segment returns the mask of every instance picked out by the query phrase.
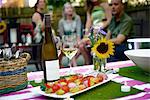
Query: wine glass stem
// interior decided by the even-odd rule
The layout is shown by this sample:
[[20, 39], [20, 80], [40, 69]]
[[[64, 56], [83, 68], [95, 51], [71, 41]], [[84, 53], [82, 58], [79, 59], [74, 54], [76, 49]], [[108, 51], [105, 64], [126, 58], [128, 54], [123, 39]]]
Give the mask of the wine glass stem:
[[70, 71], [69, 70], [70, 74], [74, 74], [73, 69], [72, 71], [71, 59], [69, 59], [69, 63]]

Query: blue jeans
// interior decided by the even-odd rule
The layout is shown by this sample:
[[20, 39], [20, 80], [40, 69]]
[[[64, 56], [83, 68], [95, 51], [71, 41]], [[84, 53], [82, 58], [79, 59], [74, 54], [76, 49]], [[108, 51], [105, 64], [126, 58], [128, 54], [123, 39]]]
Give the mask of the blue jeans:
[[113, 56], [109, 56], [111, 57], [107, 59], [107, 62], [112, 62], [119, 61], [123, 61], [128, 59], [126, 55], [124, 54], [124, 50], [125, 52], [128, 48], [126, 43], [122, 43], [124, 44], [116, 45], [115, 46], [115, 51]]

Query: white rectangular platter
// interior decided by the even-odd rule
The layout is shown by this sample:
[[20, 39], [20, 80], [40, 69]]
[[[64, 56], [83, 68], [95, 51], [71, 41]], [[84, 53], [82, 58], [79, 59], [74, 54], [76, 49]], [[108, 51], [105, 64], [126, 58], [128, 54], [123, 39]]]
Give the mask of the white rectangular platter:
[[63, 95], [58, 95], [55, 93], [46, 94], [45, 92], [41, 90], [39, 86], [34, 89], [34, 92], [38, 93], [45, 96], [56, 98], [66, 98], [79, 94], [89, 90], [96, 87], [108, 82], [115, 76], [111, 75], [108, 75], [108, 76], [107, 80], [103, 80], [103, 81], [90, 87], [85, 88], [84, 90], [79, 91], [75, 93], [69, 93], [71, 92], [66, 93]]

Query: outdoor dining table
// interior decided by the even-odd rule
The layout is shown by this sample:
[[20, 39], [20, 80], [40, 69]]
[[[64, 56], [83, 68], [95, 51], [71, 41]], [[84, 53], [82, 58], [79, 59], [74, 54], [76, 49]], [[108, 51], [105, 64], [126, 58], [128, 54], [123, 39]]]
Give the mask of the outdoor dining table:
[[139, 49], [140, 45], [140, 43], [144, 43], [148, 42], [146, 43], [150, 42], [150, 38], [135, 38], [131, 39], [128, 39], [127, 42], [133, 42], [134, 44], [134, 49]]
[[[107, 63], [106, 66], [109, 69], [118, 69], [119, 67], [119, 71], [116, 75], [116, 77], [115, 77], [108, 82], [92, 89], [87, 91], [80, 94], [78, 94], [72, 97], [73, 98], [76, 100], [89, 100], [93, 99], [94, 100], [109, 99], [130, 100], [128, 99], [145, 100], [150, 99], [150, 80], [149, 76], [145, 75], [143, 71], [137, 67], [136, 66], [131, 60], [126, 60], [128, 61], [122, 61]], [[45, 96], [35, 92], [35, 90], [33, 93], [33, 91], [39, 83], [35, 83], [36, 80], [43, 79], [43, 71], [39, 71], [35, 72], [31, 72], [27, 73], [28, 79], [28, 83], [29, 83], [27, 88], [16, 92], [12, 92], [7, 94], [4, 94], [0, 96], [0, 100], [14, 100], [18, 99], [28, 100], [43, 100], [48, 99], [53, 100], [57, 100], [56, 98], [48, 97]], [[94, 65], [83, 65], [85, 66], [81, 66], [75, 67], [73, 69], [74, 71], [80, 73], [87, 72], [93, 70]], [[127, 82], [127, 85], [132, 87], [130, 92], [121, 92], [121, 90], [120, 88], [125, 81]], [[59, 70], [60, 71], [60, 75], [65, 75], [65, 73], [70, 69], [68, 68], [64, 68]]]

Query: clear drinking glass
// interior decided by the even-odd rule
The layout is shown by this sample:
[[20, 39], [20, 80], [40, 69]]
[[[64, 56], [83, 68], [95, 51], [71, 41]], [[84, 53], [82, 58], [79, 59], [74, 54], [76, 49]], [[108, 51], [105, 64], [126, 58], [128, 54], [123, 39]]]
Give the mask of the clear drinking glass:
[[76, 47], [77, 41], [77, 35], [75, 34], [71, 34], [69, 35], [63, 35], [62, 40], [63, 45], [62, 48], [63, 46], [62, 51], [64, 53], [67, 58], [69, 58], [70, 74], [74, 74], [73, 70], [72, 69], [71, 61], [78, 51], [78, 48]]

